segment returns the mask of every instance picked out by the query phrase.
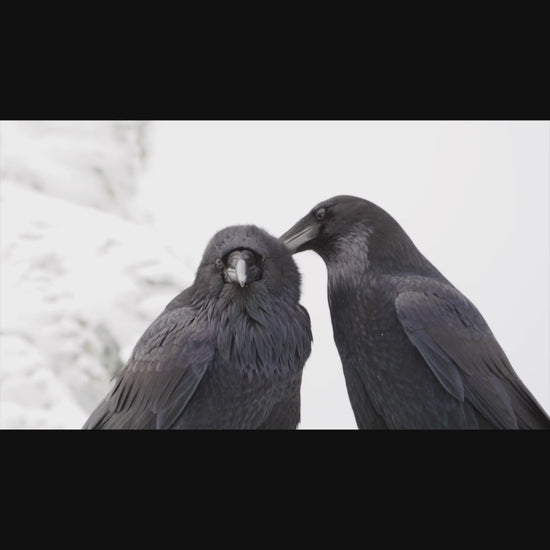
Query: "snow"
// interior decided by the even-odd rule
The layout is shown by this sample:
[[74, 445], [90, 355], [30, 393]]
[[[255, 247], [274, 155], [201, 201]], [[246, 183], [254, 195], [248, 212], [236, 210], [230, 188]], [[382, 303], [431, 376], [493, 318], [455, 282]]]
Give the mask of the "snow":
[[[113, 375], [128, 357], [138, 337], [172, 297], [193, 280], [194, 272], [180, 261], [148, 226], [126, 219], [145, 217], [137, 211], [134, 216], [121, 201], [124, 193], [130, 204], [137, 163], [135, 147], [127, 152], [128, 134], [120, 131], [121, 142], [105, 137], [117, 135], [116, 123], [103, 123], [95, 141], [85, 134], [84, 145], [78, 141], [78, 123], [47, 129], [51, 136], [44, 140], [39, 122], [33, 130], [25, 122], [23, 132], [14, 122], [5, 127], [2, 122], [2, 159], [1, 212], [1, 345], [0, 428], [79, 428], [108, 390]], [[110, 184], [99, 191], [100, 182], [86, 177], [91, 167], [81, 157], [103, 158], [102, 174]], [[34, 161], [29, 164], [37, 185], [29, 186], [22, 167], [29, 150], [45, 167], [43, 181]], [[55, 158], [59, 150], [82, 161], [54, 170], [48, 156], [50, 152]], [[110, 194], [109, 187], [115, 187], [120, 181], [125, 192]], [[75, 192], [71, 184], [90, 188], [82, 195]], [[12, 133], [19, 147], [20, 157], [11, 141]], [[64, 184], [55, 185], [56, 174]], [[142, 131], [141, 124], [136, 124], [135, 132]], [[4, 143], [9, 153], [4, 158]]]
[[[549, 190], [550, 125], [546, 122], [497, 122], [179, 121], [157, 122], [121, 121], [0, 121], [0, 428], [79, 428], [108, 390], [113, 375], [124, 363], [140, 335], [171, 298], [191, 283], [207, 242], [216, 231], [230, 224], [254, 223], [279, 236], [316, 203], [339, 193], [366, 197], [388, 210], [404, 227], [422, 251], [480, 309], [522, 379], [546, 410], [550, 411], [549, 288], [550, 263]], [[303, 373], [301, 428], [356, 428], [334, 342], [326, 295], [326, 271], [322, 260], [311, 252], [294, 256], [302, 274], [302, 302], [310, 313], [314, 337], [313, 351]]]
[[131, 214], [128, 201], [136, 192], [136, 176], [145, 155], [145, 124], [126, 121], [111, 123], [100, 121], [81, 121], [77, 123], [70, 121], [2, 121], [2, 179], [15, 181], [21, 186], [66, 199], [79, 204], [93, 207], [127, 216]]

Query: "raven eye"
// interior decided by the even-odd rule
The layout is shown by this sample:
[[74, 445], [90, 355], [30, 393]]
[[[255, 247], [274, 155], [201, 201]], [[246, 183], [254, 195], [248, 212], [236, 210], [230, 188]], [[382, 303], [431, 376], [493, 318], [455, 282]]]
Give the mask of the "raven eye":
[[319, 221], [320, 221], [325, 218], [326, 212], [326, 208], [322, 207], [318, 209], [314, 212], [314, 214], [315, 218]]

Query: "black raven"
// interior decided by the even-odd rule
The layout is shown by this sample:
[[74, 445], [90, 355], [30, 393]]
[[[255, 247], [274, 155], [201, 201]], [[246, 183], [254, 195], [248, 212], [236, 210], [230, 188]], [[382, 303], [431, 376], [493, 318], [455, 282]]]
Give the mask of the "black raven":
[[227, 227], [214, 235], [204, 253], [193, 284], [173, 299], [139, 339], [128, 362], [121, 370], [112, 390], [91, 415], [83, 429], [295, 429], [300, 421], [300, 390], [303, 367], [310, 353], [312, 339], [309, 314], [300, 304], [300, 275], [292, 256], [283, 243], [255, 225]]
[[334, 338], [343, 366], [349, 398], [359, 428], [423, 429], [434, 428], [550, 428], [550, 419], [514, 371], [504, 352], [476, 307], [449, 282], [419, 251], [398, 223], [385, 211], [371, 202], [352, 196], [337, 196], [319, 204], [281, 237], [292, 253], [313, 249], [324, 259], [327, 268], [328, 294]]

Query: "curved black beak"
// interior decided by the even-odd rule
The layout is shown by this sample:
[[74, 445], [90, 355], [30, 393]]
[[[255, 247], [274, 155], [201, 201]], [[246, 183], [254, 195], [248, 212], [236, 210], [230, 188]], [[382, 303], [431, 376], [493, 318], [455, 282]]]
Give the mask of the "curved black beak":
[[307, 215], [299, 221], [280, 237], [289, 250], [294, 254], [302, 251], [309, 250], [311, 247], [310, 243], [319, 235], [320, 228], [318, 224], [313, 220], [311, 215]]

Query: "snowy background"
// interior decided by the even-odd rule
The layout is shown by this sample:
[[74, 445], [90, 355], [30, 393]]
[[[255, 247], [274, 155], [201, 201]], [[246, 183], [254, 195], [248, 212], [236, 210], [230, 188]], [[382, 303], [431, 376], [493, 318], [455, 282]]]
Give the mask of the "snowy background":
[[[191, 283], [206, 243], [216, 231], [230, 224], [255, 223], [278, 237], [320, 201], [337, 194], [353, 194], [374, 201], [395, 217], [424, 254], [480, 309], [518, 373], [546, 411], [550, 411], [550, 295], [550, 122], [248, 121], [177, 121], [155, 122], [115, 121], [0, 121], [0, 428], [79, 428], [108, 390], [114, 373], [122, 366], [140, 335], [173, 296]], [[314, 338], [313, 351], [304, 369], [301, 428], [356, 428], [332, 334], [326, 294], [326, 272], [323, 262], [311, 251], [294, 256], [302, 273], [302, 302], [311, 314]]]

